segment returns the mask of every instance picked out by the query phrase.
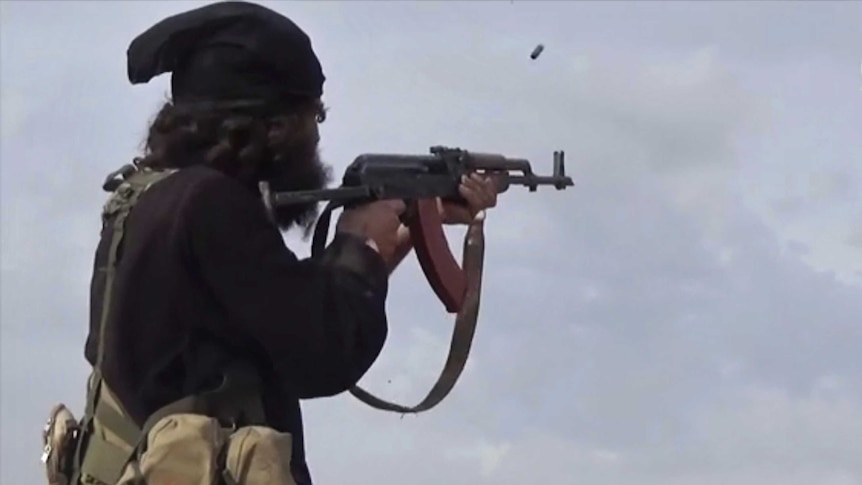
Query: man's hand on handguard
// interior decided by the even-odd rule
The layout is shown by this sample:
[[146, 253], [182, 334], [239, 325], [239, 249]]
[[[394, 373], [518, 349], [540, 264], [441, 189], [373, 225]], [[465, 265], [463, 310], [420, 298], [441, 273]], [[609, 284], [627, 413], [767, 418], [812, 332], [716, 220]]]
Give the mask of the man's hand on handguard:
[[[344, 211], [340, 217], [337, 226], [338, 231], [350, 233], [366, 239], [367, 244], [380, 254], [391, 271], [395, 269], [412, 248], [409, 230], [401, 224], [399, 217], [406, 209], [404, 202], [399, 200], [385, 200], [364, 205]], [[464, 205], [437, 201], [443, 223], [450, 225], [467, 225], [474, 221], [478, 213], [496, 206], [498, 190], [493, 178], [475, 174], [463, 178], [458, 191], [468, 204]]]
[[484, 176], [477, 174], [462, 177], [462, 182], [459, 188], [460, 195], [467, 201], [467, 206], [445, 202], [438, 200], [438, 205], [443, 223], [450, 225], [467, 225], [474, 221], [476, 215], [485, 210], [496, 206], [498, 191], [495, 181], [492, 177]]

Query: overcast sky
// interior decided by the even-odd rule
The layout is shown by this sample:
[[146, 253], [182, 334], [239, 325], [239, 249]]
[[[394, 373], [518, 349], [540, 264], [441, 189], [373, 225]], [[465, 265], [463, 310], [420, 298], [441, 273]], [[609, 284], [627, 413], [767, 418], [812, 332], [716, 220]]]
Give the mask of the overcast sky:
[[[323, 130], [323, 156], [340, 171], [360, 152], [422, 153], [436, 143], [530, 158], [542, 172], [550, 168], [552, 151], [564, 148], [577, 187], [566, 192], [508, 192], [489, 217], [484, 301], [472, 360], [459, 386], [440, 407], [424, 415], [403, 417], [369, 409], [348, 395], [305, 403], [308, 455], [318, 484], [395, 484], [784, 485], [862, 485], [862, 186], [862, 2], [605, 3], [500, 1], [476, 3], [391, 2], [267, 2], [309, 32], [326, 72], [325, 100], [332, 110]], [[82, 352], [88, 317], [88, 281], [98, 233], [104, 175], [135, 157], [148, 120], [168, 93], [168, 76], [133, 88], [125, 78], [125, 49], [132, 38], [161, 18], [207, 2], [3, 2], [0, 35], [2, 139], [2, 296], [1, 483], [40, 483], [40, 430], [50, 406], [62, 400], [82, 412], [87, 369]], [[362, 384], [388, 398], [415, 403], [424, 395], [443, 363], [451, 325], [411, 258], [394, 278], [389, 304], [391, 340]], [[305, 256], [306, 243], [289, 236], [290, 247]], [[528, 55], [539, 42], [546, 50], [535, 62]]]

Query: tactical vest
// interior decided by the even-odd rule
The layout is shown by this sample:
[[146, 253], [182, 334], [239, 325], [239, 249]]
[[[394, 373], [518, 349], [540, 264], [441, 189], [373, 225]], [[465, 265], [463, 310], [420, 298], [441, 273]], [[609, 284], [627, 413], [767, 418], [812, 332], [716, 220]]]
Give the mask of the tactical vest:
[[[103, 225], [112, 224], [113, 228], [107, 258], [96, 271], [105, 271], [106, 279], [96, 359], [88, 384], [85, 414], [76, 426], [70, 412], [61, 404], [53, 409], [44, 437], [45, 447], [43, 459], [48, 467], [49, 482], [53, 484], [122, 485], [150, 483], [203, 484], [261, 484], [266, 483], [294, 485], [290, 472], [291, 436], [266, 427], [256, 372], [248, 365], [239, 364], [225, 370], [221, 385], [211, 391], [189, 396], [168, 404], [150, 415], [142, 427], [132, 420], [103, 378], [101, 370], [104, 354], [105, 329], [110, 315], [113, 286], [127, 219], [142, 194], [155, 184], [173, 174], [175, 170], [160, 171], [127, 168], [120, 183], [112, 186], [113, 192], [103, 209]], [[67, 445], [67, 450], [57, 449]]]

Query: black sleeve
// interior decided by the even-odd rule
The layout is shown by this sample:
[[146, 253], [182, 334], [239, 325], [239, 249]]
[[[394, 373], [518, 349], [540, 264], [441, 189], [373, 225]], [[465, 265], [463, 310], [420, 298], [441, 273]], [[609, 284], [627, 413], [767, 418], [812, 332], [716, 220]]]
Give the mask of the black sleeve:
[[286, 247], [279, 231], [268, 219], [262, 202], [230, 178], [211, 178], [196, 194], [186, 219], [193, 256], [207, 284], [232, 321], [257, 340], [266, 351], [275, 371], [298, 398], [311, 398], [335, 395], [349, 389], [364, 375], [381, 351], [387, 334], [385, 303], [388, 287], [388, 273], [383, 259], [361, 239], [347, 234], [338, 234], [321, 258], [300, 260]]

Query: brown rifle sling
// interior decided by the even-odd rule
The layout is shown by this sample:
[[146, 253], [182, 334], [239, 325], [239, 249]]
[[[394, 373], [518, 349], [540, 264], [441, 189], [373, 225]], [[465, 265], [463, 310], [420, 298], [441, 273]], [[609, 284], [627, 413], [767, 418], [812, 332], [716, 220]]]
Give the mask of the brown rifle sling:
[[484, 213], [468, 227], [463, 247], [462, 267], [466, 277], [467, 285], [464, 303], [456, 318], [447, 359], [443, 369], [435, 384], [423, 400], [415, 406], [404, 406], [387, 401], [373, 395], [358, 386], [354, 386], [349, 391], [352, 395], [364, 403], [377, 409], [405, 414], [415, 414], [431, 409], [440, 403], [453, 389], [464, 369], [468, 359], [476, 329], [480, 304], [485, 246], [484, 229]]

